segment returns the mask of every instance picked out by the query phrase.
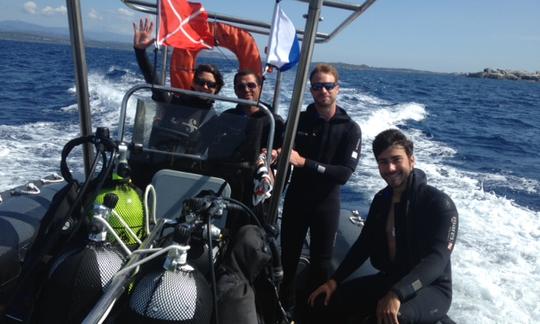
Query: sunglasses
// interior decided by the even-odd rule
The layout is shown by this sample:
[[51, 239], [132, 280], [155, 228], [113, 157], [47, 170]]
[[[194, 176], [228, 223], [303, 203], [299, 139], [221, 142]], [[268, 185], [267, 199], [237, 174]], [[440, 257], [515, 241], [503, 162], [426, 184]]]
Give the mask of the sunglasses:
[[333, 90], [338, 84], [334, 82], [316, 82], [318, 83], [314, 83], [311, 85], [311, 89], [315, 91], [321, 91], [323, 88], [329, 91]]
[[257, 83], [253, 82], [249, 82], [245, 83], [239, 83], [235, 85], [235, 89], [238, 90], [243, 90], [247, 88], [250, 89], [254, 89], [258, 87]]
[[215, 82], [210, 81], [202, 79], [196, 78], [194, 79], [194, 83], [202, 87], [206, 86], [209, 88], [214, 89], [217, 87], [217, 83]]

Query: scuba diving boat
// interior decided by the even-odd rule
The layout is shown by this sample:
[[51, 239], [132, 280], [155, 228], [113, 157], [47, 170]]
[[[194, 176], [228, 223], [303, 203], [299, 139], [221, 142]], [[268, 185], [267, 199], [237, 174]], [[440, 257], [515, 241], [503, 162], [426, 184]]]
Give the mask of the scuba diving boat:
[[[89, 96], [79, 1], [67, 1], [72, 50], [74, 55], [81, 136], [68, 142], [62, 151], [60, 173], [1, 194], [0, 213], [0, 314], [3, 322], [84, 323], [146, 322], [167, 323], [247, 323], [255, 317], [261, 323], [284, 323], [288, 320], [276, 294], [281, 277], [278, 235], [280, 197], [287, 180], [289, 156], [293, 145], [315, 43], [329, 42], [376, 1], [368, 0], [361, 4], [316, 0], [298, 0], [308, 5], [305, 29], [296, 32], [302, 43], [283, 142], [272, 194], [267, 203], [267, 213], [258, 213], [252, 202], [254, 179], [259, 171], [270, 169], [271, 156], [261, 155], [261, 148], [274, 147], [274, 122], [271, 108], [263, 103], [188, 90], [197, 54], [176, 48], [170, 63], [171, 71], [185, 71], [171, 74], [171, 86], [137, 84], [126, 92], [119, 110], [118, 128], [114, 133], [100, 126], [93, 132], [90, 120]], [[248, 33], [271, 34], [272, 24], [208, 12], [211, 28], [219, 44], [229, 49], [237, 56], [241, 67], [262, 70], [260, 55]], [[200, 108], [167, 104], [137, 94], [157, 91], [258, 107], [267, 114], [270, 127], [265, 139], [264, 123], [233, 114], [217, 114], [198, 128], [190, 121], [200, 115]], [[343, 211], [338, 232], [333, 265], [337, 266], [360, 232], [363, 222], [358, 213]], [[318, 23], [324, 6], [351, 12], [331, 33], [318, 32]], [[153, 118], [166, 109], [182, 111], [177, 127], [156, 126]], [[82, 146], [84, 175], [74, 176], [68, 164], [71, 152]], [[122, 0], [129, 8], [157, 15], [157, 2]], [[278, 106], [281, 75], [277, 71], [273, 109]], [[135, 118], [127, 118], [128, 102], [135, 102]], [[302, 272], [309, 266], [309, 258], [302, 256]], [[168, 53], [165, 49], [162, 66], [167, 66]], [[236, 295], [240, 288], [249, 293]]]

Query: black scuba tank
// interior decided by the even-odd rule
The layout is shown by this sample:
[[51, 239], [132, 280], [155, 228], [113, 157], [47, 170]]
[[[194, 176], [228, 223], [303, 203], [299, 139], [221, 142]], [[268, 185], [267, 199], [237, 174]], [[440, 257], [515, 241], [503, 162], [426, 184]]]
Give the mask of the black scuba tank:
[[[177, 228], [176, 242], [183, 242], [176, 244], [177, 248], [169, 250], [167, 257], [161, 269], [149, 272], [136, 283], [129, 300], [129, 323], [172, 323], [195, 324], [209, 324], [212, 317], [213, 294], [207, 281], [201, 272], [187, 262], [187, 253], [189, 249], [187, 242], [190, 234], [187, 228]], [[185, 237], [179, 240], [178, 237]], [[178, 234], [178, 229], [182, 232]]]
[[[92, 222], [87, 243], [83, 248], [75, 249], [60, 256], [54, 263], [40, 298], [34, 319], [41, 323], [80, 323], [99, 298], [113, 276], [122, 266], [125, 260], [124, 256], [117, 247], [112, 245], [106, 238], [106, 229], [98, 222]], [[96, 205], [93, 212], [94, 216], [98, 216], [106, 220], [116, 204], [117, 198], [113, 193], [105, 197], [103, 205]]]
[[204, 277], [199, 271], [192, 267], [170, 271], [172, 270], [155, 271], [144, 276], [137, 284], [134, 289], [129, 301], [130, 315], [130, 323], [184, 323], [203, 324], [210, 323], [212, 314], [212, 293], [209, 285]]

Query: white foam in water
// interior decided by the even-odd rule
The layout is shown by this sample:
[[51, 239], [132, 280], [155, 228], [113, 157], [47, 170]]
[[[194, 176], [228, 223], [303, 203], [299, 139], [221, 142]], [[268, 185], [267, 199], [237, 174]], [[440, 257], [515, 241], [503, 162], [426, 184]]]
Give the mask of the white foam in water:
[[10, 150], [8, 148], [4, 147], [3, 148], [1, 144], [0, 145], [0, 157], [2, 157], [7, 156], [10, 152]]
[[[458, 240], [452, 257], [454, 294], [450, 316], [458, 323], [529, 323], [538, 322], [537, 317], [540, 312], [540, 213], [520, 206], [508, 199], [483, 190], [482, 181], [491, 181], [519, 189], [530, 188], [532, 193], [538, 192], [539, 185], [534, 181], [509, 175], [477, 174], [457, 169], [446, 164], [446, 160], [456, 154], [455, 150], [419, 131], [410, 129], [405, 132], [415, 141], [417, 166], [426, 172], [429, 183], [449, 194], [456, 204], [460, 215]], [[62, 123], [45, 123], [41, 122], [17, 126], [0, 126], [0, 133], [11, 134], [0, 142], [0, 192], [58, 170], [61, 149], [66, 142], [79, 134], [79, 126]], [[347, 185], [348, 189], [370, 199], [385, 185], [379, 175], [371, 149], [371, 143], [376, 134], [388, 128], [406, 124], [412, 120], [419, 122], [429, 117], [423, 104], [413, 102], [394, 105], [376, 97], [342, 86], [342, 95], [338, 101], [362, 128], [363, 133], [362, 156], [357, 170]], [[127, 89], [143, 80], [138, 74], [128, 71], [120, 81], [111, 82], [102, 74], [90, 71], [89, 79], [94, 126], [108, 126], [115, 134], [122, 96]], [[221, 94], [232, 96], [232, 72], [224, 74], [226, 85]], [[281, 109], [288, 108], [290, 93], [282, 95]], [[60, 108], [67, 114], [76, 113], [76, 105]], [[134, 106], [132, 102], [128, 108], [128, 118], [133, 118]], [[73, 161], [78, 167], [82, 169], [82, 162]], [[288, 85], [283, 89], [293, 89]], [[306, 97], [310, 101], [308, 91]]]
[[31, 180], [35, 180], [54, 172], [58, 173], [60, 161], [60, 154], [63, 147], [67, 140], [72, 138], [71, 134], [77, 134], [78, 130], [78, 125], [70, 125], [57, 123], [43, 122], [39, 122], [24, 125], [14, 126], [0, 125], [0, 133], [6, 133], [11, 135], [3, 139], [0, 145], [0, 151], [6, 154], [0, 153], [0, 191], [7, 190], [16, 186], [25, 184]]
[[[64, 122], [40, 122], [16, 126], [0, 125], [0, 133], [11, 134], [0, 142], [0, 192], [26, 183], [32, 180], [36, 180], [53, 172], [59, 173], [60, 156], [63, 146], [70, 140], [79, 136], [80, 129], [78, 124], [69, 125]], [[125, 91], [137, 83], [145, 82], [142, 78], [138, 78], [128, 72], [120, 82], [111, 82], [103, 74], [90, 72], [88, 78], [90, 97], [90, 105], [92, 112], [92, 125], [93, 129], [100, 126], [109, 127], [112, 135], [116, 136], [120, 110], [120, 105]], [[83, 164], [80, 158], [71, 159], [69, 164], [73, 172], [82, 172]], [[67, 114], [78, 114], [77, 104], [58, 108]], [[134, 118], [135, 108], [134, 100], [129, 101], [126, 119]], [[74, 85], [67, 92], [75, 93]], [[78, 152], [74, 149], [73, 156], [77, 157]]]
[[338, 104], [344, 104], [351, 103], [356, 106], [359, 103], [364, 106], [367, 105], [371, 106], [374, 105], [387, 105], [390, 103], [385, 100], [369, 94], [361, 93], [359, 89], [351, 88], [346, 87], [347, 84], [342, 82], [340, 88], [339, 101], [341, 102]]
[[540, 189], [540, 183], [536, 180], [532, 179], [528, 179], [512, 175], [485, 174], [483, 174], [482, 179], [483, 184], [487, 184], [499, 186], [503, 186], [513, 190], [522, 191], [526, 192], [531, 194], [538, 193]]
[[[482, 181], [487, 179], [514, 187], [538, 189], [538, 184], [534, 181], [517, 177], [470, 173], [446, 165], [445, 161], [456, 153], [454, 149], [434, 140], [417, 130], [407, 130], [406, 134], [414, 140], [418, 167], [426, 172], [430, 184], [444, 191], [455, 201], [460, 217], [458, 240], [452, 257], [454, 294], [452, 306], [449, 315], [458, 323], [534, 323], [540, 310], [540, 213], [525, 208], [508, 199], [483, 190]], [[371, 143], [375, 135], [386, 128], [394, 128], [411, 120], [420, 121], [429, 117], [423, 105], [416, 103], [407, 103], [391, 106], [380, 106], [370, 107], [366, 112], [361, 109], [353, 110], [353, 118], [361, 125], [363, 133], [363, 151], [360, 163], [348, 186], [354, 191], [371, 197], [386, 184], [380, 177], [371, 150]]]
[[[116, 81], [114, 82], [109, 81], [104, 75], [96, 73], [90, 73], [88, 79], [90, 90], [90, 98], [92, 110], [93, 123], [94, 127], [101, 126], [111, 128], [111, 131], [117, 131], [121, 103], [124, 95], [127, 90], [136, 84], [142, 82], [142, 80], [135, 79], [128, 74], [125, 75], [121, 82]], [[133, 118], [135, 111], [135, 105], [133, 100], [130, 100], [127, 111], [127, 118]], [[141, 90], [141, 94], [146, 92]]]

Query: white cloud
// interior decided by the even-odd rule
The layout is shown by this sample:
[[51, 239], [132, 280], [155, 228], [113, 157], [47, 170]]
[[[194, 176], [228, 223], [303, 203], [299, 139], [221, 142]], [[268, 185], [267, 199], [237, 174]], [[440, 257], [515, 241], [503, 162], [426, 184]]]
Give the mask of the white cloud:
[[100, 14], [96, 11], [98, 10], [96, 10], [92, 8], [88, 14], [89, 18], [97, 20], [103, 20], [103, 17], [99, 15]]
[[119, 14], [130, 17], [134, 16], [134, 13], [131, 11], [127, 9], [123, 8], [118, 8], [117, 11]]
[[37, 5], [36, 3], [32, 1], [25, 2], [23, 6], [25, 11], [30, 14], [36, 14], [37, 9]]
[[45, 7], [40, 11], [44, 14], [42, 15], [50, 16], [58, 14], [63, 15], [67, 14], [67, 10], [66, 6], [61, 5], [61, 6], [54, 8], [50, 6], [47, 6]]

